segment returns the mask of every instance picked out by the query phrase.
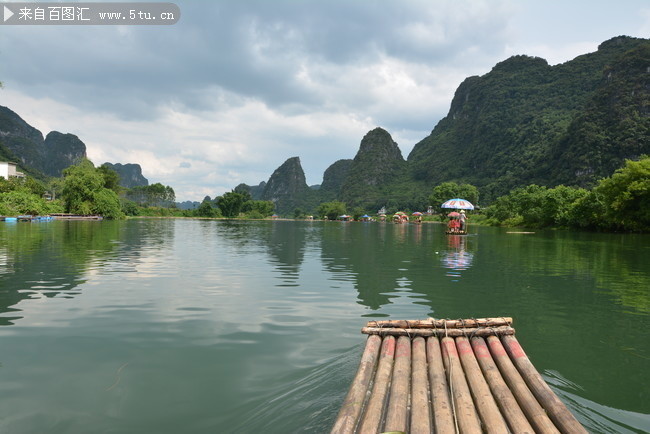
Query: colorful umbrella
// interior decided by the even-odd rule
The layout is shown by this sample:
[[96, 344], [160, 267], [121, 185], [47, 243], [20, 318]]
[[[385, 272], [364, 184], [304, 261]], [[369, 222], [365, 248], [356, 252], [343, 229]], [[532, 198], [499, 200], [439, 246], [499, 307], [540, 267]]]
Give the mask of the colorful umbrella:
[[474, 206], [468, 201], [464, 199], [459, 198], [456, 198], [448, 200], [441, 205], [442, 208], [461, 209], [466, 209], [473, 210]]
[[448, 217], [459, 217], [460, 215], [460, 213], [454, 211], [450, 213], [449, 212]]
[[420, 212], [416, 212], [418, 211], [414, 212], [411, 214], [415, 216], [419, 216], [424, 215]]

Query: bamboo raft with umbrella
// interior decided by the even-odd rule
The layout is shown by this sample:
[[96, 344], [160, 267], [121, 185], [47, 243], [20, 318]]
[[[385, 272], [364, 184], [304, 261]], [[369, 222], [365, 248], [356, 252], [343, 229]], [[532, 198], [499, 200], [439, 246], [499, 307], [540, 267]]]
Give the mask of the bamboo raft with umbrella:
[[531, 362], [515, 337], [511, 318], [494, 318], [447, 320], [438, 319], [370, 321], [362, 330], [368, 337], [358, 370], [332, 429], [332, 433], [374, 433], [393, 432], [418, 433], [588, 433], [546, 383]]
[[462, 223], [454, 227], [450, 226], [445, 233], [448, 235], [467, 235], [467, 229], [466, 216], [460, 214], [465, 212], [464, 210], [474, 210], [474, 205], [466, 199], [458, 198], [453, 199], [450, 199], [441, 204], [441, 208], [460, 210], [460, 213], [455, 211], [450, 212], [447, 216], [451, 218], [450, 225], [456, 220], [462, 220]]

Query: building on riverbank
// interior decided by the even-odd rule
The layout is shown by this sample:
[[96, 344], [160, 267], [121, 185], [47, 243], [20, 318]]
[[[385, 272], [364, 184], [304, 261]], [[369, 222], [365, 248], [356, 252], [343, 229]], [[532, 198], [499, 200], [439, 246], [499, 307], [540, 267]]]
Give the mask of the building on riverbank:
[[11, 162], [0, 162], [0, 177], [3, 177], [8, 180], [10, 176], [17, 177], [25, 177], [24, 173], [18, 172], [16, 168], [16, 164]]

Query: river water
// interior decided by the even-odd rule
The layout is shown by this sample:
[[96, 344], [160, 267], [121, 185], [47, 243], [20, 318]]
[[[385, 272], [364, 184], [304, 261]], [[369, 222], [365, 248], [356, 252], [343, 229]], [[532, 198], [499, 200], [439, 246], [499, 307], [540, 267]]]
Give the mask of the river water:
[[0, 223], [0, 433], [253, 433], [326, 432], [331, 426], [357, 368], [366, 337], [359, 330], [371, 318], [407, 319], [512, 316], [518, 337], [533, 363], [590, 432], [650, 432], [650, 235], [601, 234], [541, 231], [529, 235], [499, 228], [471, 227], [467, 237], [446, 237], [442, 224], [404, 225], [369, 223], [134, 219], [129, 221], [25, 223]]

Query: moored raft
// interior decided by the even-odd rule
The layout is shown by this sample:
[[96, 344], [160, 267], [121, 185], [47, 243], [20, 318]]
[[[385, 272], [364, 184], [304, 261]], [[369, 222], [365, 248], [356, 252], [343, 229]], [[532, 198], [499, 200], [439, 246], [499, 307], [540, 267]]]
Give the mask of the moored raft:
[[54, 213], [49, 215], [58, 220], [103, 220], [103, 216], [99, 215], [82, 215], [67, 213]]
[[371, 433], [394, 432], [419, 433], [588, 433], [550, 388], [529, 360], [516, 338], [511, 317], [446, 320], [439, 319], [370, 321], [362, 330], [368, 337], [358, 370], [332, 429], [331, 433]]

